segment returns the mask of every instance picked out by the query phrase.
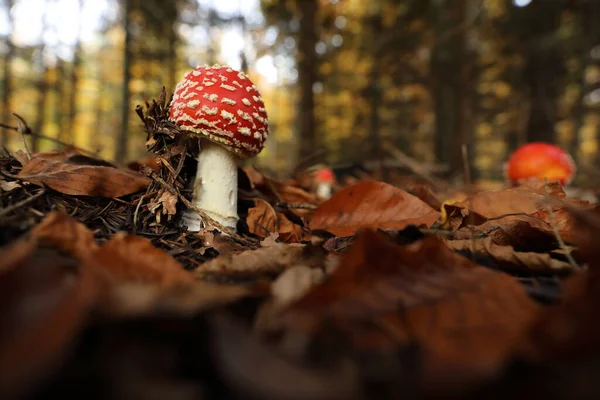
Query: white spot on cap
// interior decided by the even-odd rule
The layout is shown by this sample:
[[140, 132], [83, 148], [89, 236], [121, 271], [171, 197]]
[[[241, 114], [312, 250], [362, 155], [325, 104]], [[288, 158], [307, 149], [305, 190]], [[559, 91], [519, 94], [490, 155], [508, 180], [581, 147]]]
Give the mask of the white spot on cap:
[[236, 101], [232, 99], [225, 97], [221, 99], [221, 102], [227, 104], [234, 106], [236, 105]]
[[192, 100], [187, 103], [187, 107], [193, 109], [195, 109], [200, 103], [200, 101], [196, 99], [194, 100]]
[[246, 106], [250, 106], [253, 104], [246, 98], [242, 98], [242, 103], [246, 105]]
[[235, 92], [236, 90], [237, 89], [233, 86], [224, 84], [221, 84], [220, 87], [230, 91]]
[[216, 102], [218, 99], [218, 95], [214, 93], [211, 94], [207, 93], [206, 93], [202, 96], [206, 99], [212, 102]]

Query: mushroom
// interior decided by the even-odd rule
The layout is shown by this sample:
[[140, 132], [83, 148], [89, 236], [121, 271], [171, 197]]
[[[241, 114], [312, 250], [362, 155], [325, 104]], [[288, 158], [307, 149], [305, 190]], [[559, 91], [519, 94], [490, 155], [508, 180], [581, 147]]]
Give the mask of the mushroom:
[[571, 156], [561, 148], [553, 144], [541, 142], [533, 142], [524, 145], [517, 149], [510, 157], [504, 167], [505, 177], [511, 183], [515, 183], [522, 180], [532, 179], [549, 180], [559, 180], [561, 184], [566, 185], [572, 180], [576, 170], [575, 164]]
[[317, 196], [322, 199], [325, 200], [330, 198], [332, 194], [332, 186], [335, 181], [335, 174], [329, 167], [324, 167], [315, 172], [315, 178], [317, 186], [316, 188]]
[[[234, 231], [239, 218], [237, 212], [238, 160], [256, 156], [263, 148], [269, 132], [267, 113], [261, 96], [257, 88], [246, 75], [227, 66], [213, 65], [215, 66], [199, 66], [185, 75], [184, 79], [177, 84], [170, 106], [169, 115], [170, 120], [177, 124], [182, 133], [198, 140], [200, 149], [197, 159], [197, 170], [194, 183], [192, 204], [203, 211], [221, 225]], [[184, 217], [183, 222], [190, 231], [198, 231], [203, 227], [203, 222], [198, 214], [190, 210]]]

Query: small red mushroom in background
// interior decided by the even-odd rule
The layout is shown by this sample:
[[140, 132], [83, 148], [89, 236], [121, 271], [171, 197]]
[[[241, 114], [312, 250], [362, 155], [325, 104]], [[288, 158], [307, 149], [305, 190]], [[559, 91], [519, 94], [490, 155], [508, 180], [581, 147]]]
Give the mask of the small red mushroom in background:
[[522, 146], [512, 153], [505, 166], [505, 178], [513, 184], [523, 180], [534, 179], [553, 181], [558, 180], [564, 185], [570, 183], [576, 172], [576, 166], [571, 156], [561, 148], [553, 144], [540, 142], [533, 142]]
[[[238, 197], [237, 193], [238, 177], [237, 160], [256, 156], [263, 148], [269, 132], [268, 119], [263, 100], [257, 88], [243, 72], [236, 71], [227, 66], [214, 66], [199, 66], [187, 74], [182, 81], [177, 84], [170, 106], [170, 119], [177, 124], [182, 132], [199, 141], [200, 152], [197, 157], [198, 164], [194, 185], [192, 203], [217, 222], [234, 231], [239, 218], [237, 212]], [[189, 209], [183, 220], [189, 231], [198, 231], [204, 226], [198, 214]]]
[[319, 198], [323, 199], [327, 199], [331, 197], [332, 193], [332, 187], [336, 179], [334, 172], [328, 167], [323, 167], [315, 172], [314, 176], [316, 184], [316, 193]]

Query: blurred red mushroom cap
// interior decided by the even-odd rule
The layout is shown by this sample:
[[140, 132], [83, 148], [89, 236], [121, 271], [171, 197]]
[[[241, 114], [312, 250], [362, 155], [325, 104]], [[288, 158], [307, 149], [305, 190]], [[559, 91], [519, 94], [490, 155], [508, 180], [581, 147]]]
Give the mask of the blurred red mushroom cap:
[[269, 132], [267, 113], [261, 96], [257, 88], [243, 72], [236, 71], [226, 66], [199, 66], [187, 74], [181, 82], [176, 87], [170, 106], [170, 119], [176, 123], [181, 129], [195, 137], [208, 139], [223, 146], [240, 157], [245, 158], [252, 157], [258, 154], [263, 148]]
[[318, 182], [327, 183], [333, 183], [335, 180], [335, 175], [333, 171], [329, 168], [325, 167], [326, 168], [322, 168], [315, 173], [315, 178]]
[[576, 169], [575, 163], [570, 155], [558, 146], [549, 143], [537, 142], [533, 142], [522, 146], [512, 153], [505, 167], [506, 178], [513, 183], [522, 180], [532, 179], [549, 180], [558, 180], [564, 185], [568, 184], [574, 176]]

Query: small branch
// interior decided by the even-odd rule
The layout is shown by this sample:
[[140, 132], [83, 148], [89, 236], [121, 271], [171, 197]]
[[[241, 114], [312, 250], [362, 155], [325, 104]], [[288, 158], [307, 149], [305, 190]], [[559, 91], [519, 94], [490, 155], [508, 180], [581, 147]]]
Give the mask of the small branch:
[[43, 187], [39, 192], [23, 200], [5, 208], [1, 210], [0, 211], [0, 218], [24, 206], [33, 201], [41, 196], [45, 193], [45, 189]]
[[[78, 151], [95, 157], [97, 156], [96, 152], [90, 151], [62, 141], [58, 139], [54, 138], [38, 133], [37, 133], [30, 130], [24, 134], [29, 135], [50, 141], [65, 147], [70, 147]], [[19, 127], [12, 126], [4, 123], [0, 122], [0, 127], [20, 133]]]
[[[583, 269], [578, 265], [576, 261], [573, 257], [570, 249], [565, 243], [559, 233], [555, 216], [554, 212], [551, 205], [547, 202], [546, 207], [549, 214], [550, 222], [554, 235], [560, 247], [563, 251], [567, 259], [573, 268], [577, 270]], [[550, 198], [550, 194], [548, 188], [548, 183], [546, 178], [544, 186], [546, 198]]]
[[387, 151], [393, 156], [402, 164], [409, 168], [412, 172], [424, 179], [435, 187], [439, 189], [443, 189], [447, 187], [446, 183], [432, 176], [421, 164], [398, 149], [394, 144], [389, 141], [385, 141], [384, 143]]
[[317, 206], [312, 204], [299, 204], [282, 202], [278, 202], [275, 206], [288, 209], [304, 209], [313, 210], [317, 209]]

